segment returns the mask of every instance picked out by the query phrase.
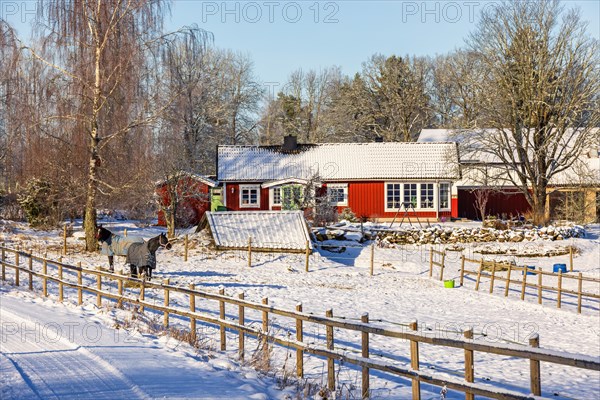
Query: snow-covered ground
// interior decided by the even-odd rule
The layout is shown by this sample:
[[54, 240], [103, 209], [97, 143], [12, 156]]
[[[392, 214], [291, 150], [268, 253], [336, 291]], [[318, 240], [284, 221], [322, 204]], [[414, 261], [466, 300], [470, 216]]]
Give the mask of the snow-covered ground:
[[[347, 247], [343, 253], [336, 253], [321, 249], [310, 257], [310, 273], [304, 273], [304, 255], [253, 253], [252, 268], [247, 268], [246, 252], [218, 252], [206, 248], [202, 234], [191, 235], [191, 248], [188, 261], [183, 262], [183, 241], [177, 242], [173, 250], [159, 253], [155, 279], [170, 278], [171, 284], [186, 286], [192, 282], [200, 290], [215, 292], [222, 286], [230, 296], [243, 291], [246, 299], [258, 302], [265, 296], [276, 307], [291, 309], [302, 302], [304, 311], [324, 316], [326, 309], [332, 308], [335, 315], [355, 320], [368, 311], [370, 320], [396, 329], [413, 320], [418, 320], [420, 331], [457, 339], [465, 327], [473, 326], [478, 341], [526, 344], [531, 333], [539, 333], [541, 347], [600, 357], [600, 308], [597, 301], [584, 302], [583, 313], [577, 315], [574, 297], [563, 295], [563, 309], [556, 309], [554, 298], [544, 298], [544, 305], [538, 306], [534, 288], [524, 302], [516, 292], [503, 297], [503, 283], [497, 282], [498, 288], [493, 295], [488, 294], [489, 282], [485, 279], [479, 292], [474, 291], [473, 279], [467, 279], [463, 288], [446, 289], [441, 282], [429, 278], [429, 246], [405, 246], [397, 248], [375, 248], [375, 276], [369, 276], [371, 249], [368, 243], [359, 248], [356, 241], [332, 241], [328, 244]], [[600, 398], [600, 373], [591, 371], [542, 363], [542, 394], [554, 398]], [[478, 382], [493, 382], [503, 388], [529, 393], [529, 365], [525, 360], [475, 353], [475, 375]], [[496, 247], [547, 248], [572, 245], [580, 250], [574, 259], [575, 271], [596, 278], [600, 276], [600, 225], [588, 226], [587, 237], [554, 242], [502, 243]], [[81, 309], [71, 306], [52, 306], [5, 285], [2, 292], [2, 315], [7, 303], [9, 312], [20, 303], [38, 307], [51, 307], [52, 311], [76, 316], [85, 322], [97, 320], [110, 327], [111, 320], [125, 318], [125, 311], [114, 309], [101, 311], [90, 305]], [[37, 232], [20, 225], [17, 230], [1, 234], [7, 246], [27, 248], [56, 257], [60, 242], [60, 232]], [[421, 368], [455, 377], [463, 375], [463, 351], [421, 345]], [[220, 385], [234, 391], [231, 397], [259, 394], [265, 398], [285, 398], [292, 390], [276, 391], [274, 382], [253, 376], [231, 361], [232, 368], [245, 373], [246, 377], [229, 377], [235, 384]], [[372, 371], [371, 386], [374, 398], [411, 398], [410, 380]], [[218, 351], [218, 330], [199, 324], [203, 347], [197, 356], [190, 347], [173, 345], [183, 350], [186, 366], [210, 362], [204, 353], [224, 360]], [[409, 344], [405, 341], [371, 336], [371, 350], [374, 358], [384, 356], [409, 365]], [[338, 377], [344, 396], [360, 397], [360, 370], [349, 366], [342, 366]], [[106, 256], [82, 253], [80, 241], [63, 261], [71, 263], [81, 262], [88, 267], [107, 266]], [[326, 378], [325, 360], [306, 356], [305, 373], [307, 382], [320, 386]], [[293, 373], [293, 352], [280, 348], [273, 355], [272, 372], [281, 377]], [[118, 234], [126, 228], [130, 234], [152, 237], [163, 230], [155, 227], [137, 228], [133, 222], [116, 222], [104, 225]], [[360, 351], [358, 337], [335, 330], [336, 348], [355, 353]], [[534, 265], [551, 272], [553, 263], [569, 263], [567, 255], [549, 258], [517, 259], [518, 264]], [[154, 364], [135, 353], [136, 348], [110, 350], [110, 357], [120, 358], [126, 364], [131, 350], [132, 365]], [[164, 380], [164, 393], [174, 389], [173, 396], [213, 398], [212, 392], [202, 395], [199, 388], [181, 386], [190, 393], [185, 394]], [[157, 346], [169, 354], [176, 351], [162, 348], [173, 341], [156, 335], [142, 336], [141, 346]], [[139, 391], [151, 397], [161, 395], [151, 387], [162, 384], [153, 378], [134, 382]], [[459, 276], [459, 253], [449, 253], [445, 277], [452, 278]], [[320, 343], [324, 335], [322, 328], [306, 323], [305, 338]], [[293, 332], [293, 321], [275, 317], [271, 324], [284, 332]], [[478, 258], [479, 243], [463, 244], [465, 255]], [[203, 301], [197, 308], [218, 316], [218, 305]], [[439, 388], [423, 385], [424, 398], [438, 398]], [[133, 381], [136, 374], [122, 369], [118, 374], [124, 382]], [[171, 302], [185, 308], [188, 298], [172, 295]], [[218, 380], [221, 367], [213, 363], [196, 369], [214, 368], [213, 377]], [[246, 319], [260, 321], [260, 313], [247, 312]], [[583, 289], [600, 294], [600, 287], [593, 283]], [[187, 327], [187, 321], [172, 318], [172, 324]], [[23, 374], [21, 385], [30, 384], [28, 376]], [[450, 393], [448, 398], [465, 398], [462, 394]], [[216, 383], [206, 385], [218, 392], [220, 384]], [[230, 349], [225, 355], [235, 358], [236, 350]], [[246, 394], [235, 392], [236, 388], [249, 389]], [[10, 369], [3, 354], [2, 368]], [[14, 372], [2, 375], [20, 379]], [[125, 267], [121, 258], [116, 268]], [[255, 348], [250, 339], [247, 349]], [[103, 370], [99, 374], [113, 375]], [[456, 226], [446, 222], [445, 227]], [[71, 244], [79, 241], [69, 238]], [[2, 354], [6, 353], [3, 341]]]

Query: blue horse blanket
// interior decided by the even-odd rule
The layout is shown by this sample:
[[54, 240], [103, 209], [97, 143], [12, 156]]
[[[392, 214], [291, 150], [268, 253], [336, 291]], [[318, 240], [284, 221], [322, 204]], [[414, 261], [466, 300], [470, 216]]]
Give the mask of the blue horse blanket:
[[102, 242], [101, 254], [109, 256], [127, 256], [129, 248], [133, 243], [144, 243], [143, 238], [138, 236], [123, 236], [112, 234], [106, 241]]

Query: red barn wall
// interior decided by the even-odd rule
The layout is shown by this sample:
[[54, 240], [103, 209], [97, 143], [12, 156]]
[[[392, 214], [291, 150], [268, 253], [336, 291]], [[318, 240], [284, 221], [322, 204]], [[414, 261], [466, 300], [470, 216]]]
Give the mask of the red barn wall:
[[[189, 198], [182, 201], [179, 206], [178, 214], [178, 218], [185, 217], [184, 225], [192, 226], [198, 224], [204, 213], [210, 209], [210, 201], [208, 197], [209, 191], [209, 186], [203, 183], [190, 178], [181, 178], [184, 182], [179, 184], [187, 189], [186, 190], [203, 196], [200, 198]], [[169, 204], [170, 200], [166, 185], [156, 188], [156, 193], [160, 196], [161, 200], [164, 204]], [[165, 214], [160, 210], [158, 213], [158, 226], [166, 226]]]
[[[486, 213], [493, 216], [502, 217], [503, 213], [507, 217], [513, 216], [514, 217], [529, 211], [531, 209], [524, 195], [516, 189], [509, 189], [502, 193], [492, 193], [488, 201], [486, 209]], [[480, 220], [480, 216], [475, 206], [475, 194], [469, 189], [462, 189], [458, 188], [458, 209], [460, 218], [466, 218], [476, 220]]]

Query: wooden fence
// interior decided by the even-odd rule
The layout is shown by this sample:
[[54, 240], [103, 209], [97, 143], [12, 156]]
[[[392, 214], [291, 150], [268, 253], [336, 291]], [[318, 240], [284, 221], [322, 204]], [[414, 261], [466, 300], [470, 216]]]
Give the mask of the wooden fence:
[[[331, 392], [336, 390], [335, 362], [354, 365], [362, 369], [361, 396], [367, 399], [370, 395], [370, 370], [377, 370], [412, 380], [412, 399], [421, 399], [421, 382], [463, 392], [468, 400], [477, 395], [500, 399], [534, 399], [531, 395], [509, 390], [493, 385], [475, 382], [474, 352], [478, 352], [518, 358], [529, 361], [531, 394], [541, 396], [542, 388], [539, 362], [545, 362], [596, 371], [600, 371], [600, 359], [585, 355], [540, 349], [538, 334], [530, 335], [529, 346], [502, 345], [474, 341], [472, 329], [466, 330], [462, 340], [434, 336], [419, 332], [417, 322], [410, 323], [408, 330], [389, 329], [370, 322], [368, 314], [363, 314], [359, 322], [349, 322], [344, 318], [334, 318], [332, 309], [327, 310], [324, 317], [304, 312], [300, 303], [294, 311], [270, 306], [266, 297], [259, 303], [245, 300], [242, 292], [237, 297], [227, 296], [222, 288], [218, 293], [196, 290], [193, 285], [187, 288], [171, 285], [167, 279], [161, 283], [143, 281], [119, 274], [81, 267], [39, 257], [22, 251], [0, 246], [1, 252], [2, 280], [6, 280], [7, 269], [14, 271], [14, 285], [21, 285], [21, 275], [27, 276], [28, 288], [34, 290], [34, 278], [42, 280], [42, 296], [48, 296], [48, 282], [57, 284], [59, 302], [64, 300], [65, 288], [77, 290], [77, 303], [82, 305], [84, 292], [96, 297], [96, 306], [101, 307], [105, 299], [138, 306], [140, 313], [149, 308], [163, 314], [163, 325], [168, 328], [170, 314], [188, 319], [192, 338], [197, 335], [196, 322], [200, 321], [218, 327], [220, 331], [220, 349], [224, 351], [228, 345], [226, 330], [237, 332], [239, 357], [244, 358], [245, 337], [250, 336], [266, 341], [269, 346], [275, 344], [296, 350], [296, 376], [301, 379], [304, 375], [303, 367], [305, 354], [327, 359], [327, 387]], [[464, 350], [464, 378], [455, 378], [419, 369], [419, 349], [423, 344]], [[402, 365], [389, 358], [370, 359], [369, 337], [379, 336], [410, 341], [410, 365]], [[358, 332], [360, 336], [360, 356], [336, 348], [334, 329]], [[289, 318], [295, 324], [296, 336], [295, 341], [291, 336], [273, 333], [269, 328], [269, 314]], [[326, 332], [324, 344], [310, 344], [303, 341], [303, 322], [324, 326]], [[199, 298], [218, 303], [219, 317], [196, 309], [196, 300]], [[170, 293], [182, 294], [189, 298], [189, 307], [177, 307], [170, 302]], [[246, 310], [254, 310], [262, 314], [262, 325], [248, 324], [245, 315]], [[237, 307], [237, 319], [226, 319], [226, 307]], [[146, 297], [150, 289], [157, 290], [158, 296], [151, 302]], [[127, 286], [134, 286], [127, 291], [136, 293], [126, 294]], [[84, 285], [84, 277], [89, 284]]]
[[[475, 290], [479, 291], [482, 278], [490, 278], [489, 291], [490, 295], [495, 291], [495, 281], [504, 282], [504, 296], [508, 297], [512, 283], [520, 291], [520, 300], [525, 300], [527, 288], [534, 288], [537, 292], [538, 303], [542, 304], [545, 293], [550, 298], [550, 292], [555, 299], [557, 308], [561, 308], [564, 294], [576, 295], [577, 301], [577, 312], [581, 313], [583, 299], [595, 301], [600, 300], [600, 294], [583, 291], [583, 282], [593, 282], [597, 288], [600, 283], [600, 279], [591, 277], [584, 277], [580, 271], [576, 275], [560, 272], [556, 273], [529, 268], [525, 266], [518, 266], [507, 262], [487, 261], [482, 258], [480, 260], [470, 259], [461, 254], [460, 261], [460, 274], [459, 283], [462, 288], [464, 284], [464, 277], [470, 275], [475, 276]], [[429, 276], [432, 277], [434, 266], [440, 267], [439, 277], [441, 282], [444, 278], [446, 252], [430, 249], [430, 267]], [[554, 277], [557, 282], [557, 287], [544, 285], [543, 276]], [[569, 280], [577, 282], [577, 290], [564, 288], [562, 283]], [[476, 270], [467, 270], [467, 264], [478, 265]], [[532, 282], [527, 280], [527, 275], [535, 275]], [[506, 270], [506, 277], [498, 273]]]

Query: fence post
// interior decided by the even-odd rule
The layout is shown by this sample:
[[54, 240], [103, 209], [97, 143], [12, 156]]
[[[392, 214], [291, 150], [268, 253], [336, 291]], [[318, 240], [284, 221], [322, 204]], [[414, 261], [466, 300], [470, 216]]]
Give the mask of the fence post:
[[497, 261], [493, 261], [492, 264], [492, 270], [490, 286], [489, 293], [492, 294], [493, 292], [495, 280], [496, 262]]
[[569, 250], [570, 268], [570, 272], [573, 272], [573, 249], [572, 245], [570, 247], [569, 245]]
[[[190, 329], [191, 339], [194, 344], [196, 341], [196, 319], [192, 317], [190, 319]], [[195, 313], [196, 309], [195, 300], [196, 296], [192, 293], [190, 293], [189, 297], [190, 307], [190, 311], [194, 313]], [[195, 286], [193, 283], [189, 284], [189, 289], [193, 291], [195, 290]]]
[[[534, 395], [539, 396], [541, 395], [541, 386], [540, 365], [540, 361], [532, 358], [530, 361], [530, 381], [531, 391]], [[536, 333], [531, 336], [529, 340], [530, 347], [539, 348], [539, 335]]]
[[508, 267], [507, 278], [505, 290], [505, 297], [507, 297], [509, 293], [509, 288], [511, 280], [512, 263], [511, 265], [509, 262]]
[[[220, 325], [220, 347], [221, 351], [225, 351], [226, 349], [226, 333], [224, 325]], [[221, 320], [225, 320], [225, 303], [223, 300], [219, 300], [219, 317]], [[219, 294], [221, 295], [225, 295], [225, 291], [224, 287], [219, 289]]]
[[559, 270], [558, 277], [558, 284], [557, 303], [557, 308], [561, 308], [561, 304], [562, 288], [562, 272], [563, 271]]
[[[241, 329], [239, 332], [239, 356], [240, 360], [244, 360], [244, 333]], [[244, 326], [244, 321], [245, 317], [244, 312], [244, 307], [243, 305], [239, 305], [239, 325]], [[242, 292], [238, 294], [238, 298], [242, 300], [244, 299], [244, 293]]]
[[82, 266], [81, 262], [78, 262], [77, 278], [78, 284], [78, 305], [82, 305], [83, 301], [82, 294], [82, 269], [81, 271]]
[[17, 247], [17, 251], [15, 253], [15, 274], [16, 272], [15, 279], [15, 285], [18, 286], [20, 285], [20, 269], [19, 271], [20, 257], [19, 250]]
[[1, 269], [2, 267], [1, 276], [2, 280], [4, 281], [6, 280], [5, 261], [5, 251], [4, 246], [1, 251], [1, 265], [2, 263]]
[[252, 250], [251, 246], [252, 244], [252, 240], [250, 236], [248, 239], [248, 265], [249, 269], [251, 266], [252, 260], [251, 262], [252, 256]]
[[127, 237], [127, 228], [125, 228], [124, 231], [124, 236]]
[[538, 304], [542, 304], [542, 271], [540, 266], [538, 269]]
[[[335, 371], [334, 360], [331, 358], [327, 358], [327, 370], [328, 388], [331, 392], [335, 392]], [[333, 327], [329, 325], [326, 325], [326, 341], [328, 350], [334, 350], [334, 344]], [[333, 309], [326, 309], [326, 317], [331, 318], [333, 317]]]
[[461, 254], [461, 264], [460, 283], [461, 288], [463, 285], [464, 280], [465, 264], [465, 258], [464, 254]]
[[375, 244], [371, 244], [371, 248], [370, 267], [370, 275], [373, 276], [374, 272], [374, 267], [375, 249]]
[[187, 233], [184, 237], [184, 262], [187, 262], [188, 260], [188, 250], [189, 242], [188, 235]]
[[[369, 372], [369, 368], [363, 365], [362, 370], [362, 398], [364, 399], [369, 398], [370, 382]], [[361, 332], [361, 356], [364, 358], [369, 358], [369, 332]], [[365, 313], [361, 315], [361, 322], [365, 324], [369, 324], [369, 314]]]
[[117, 286], [119, 296], [123, 296], [123, 281], [121, 277], [123, 274], [123, 270], [119, 270], [117, 273], [118, 277]]
[[28, 276], [28, 282], [29, 290], [32, 291], [33, 291], [33, 280], [32, 282], [33, 276], [32, 272], [33, 268], [33, 250], [30, 249], [29, 252], [29, 258], [28, 267], [29, 271]]
[[44, 258], [42, 268], [42, 272], [44, 276], [42, 281], [43, 291], [43, 296], [46, 297], [48, 296], [47, 287], [47, 276], [46, 278], [47, 272], [47, 260], [45, 259]]
[[[268, 323], [268, 312], [263, 310], [262, 315], [262, 331], [264, 336], [263, 359], [264, 366], [268, 369], [270, 364], [268, 336], [267, 337], [269, 328]], [[263, 305], [268, 305], [268, 296], [261, 299]]]
[[305, 271], [308, 272], [309, 272], [309, 265], [310, 247], [310, 243], [307, 239], [306, 243], [305, 256]]
[[59, 263], [58, 266], [58, 271], [59, 285], [58, 283], [59, 289], [59, 302], [62, 302], [64, 298], [64, 289], [62, 281], [63, 279], [63, 268], [62, 263]]
[[577, 309], [578, 307], [578, 313], [581, 313], [582, 297], [582, 274], [580, 271], [578, 274], [578, 304]]
[[441, 263], [440, 277], [439, 280], [442, 281], [443, 281], [444, 270], [445, 264], [445, 259], [446, 253], [444, 252], [446, 251], [442, 252]]
[[[419, 345], [418, 341], [410, 340], [410, 346], [411, 368], [416, 371], [419, 370]], [[416, 379], [412, 379], [412, 400], [420, 400], [421, 396], [421, 390], [420, 381]], [[413, 331], [418, 331], [418, 323], [416, 320], [409, 323], [409, 328]]]
[[[168, 287], [164, 287], [164, 305], [165, 307], [169, 307], [170, 300], [169, 291]], [[169, 325], [169, 313], [166, 309], [164, 312], [163, 320], [163, 324], [166, 329]], [[163, 285], [169, 285], [170, 281], [168, 277], [163, 281]]]
[[[300, 349], [296, 349], [296, 362], [297, 378], [304, 378], [303, 369], [303, 351]], [[301, 319], [297, 318], [296, 321], [296, 339], [299, 343], [303, 341], [303, 323]], [[302, 304], [300, 303], [296, 305], [296, 312], [302, 312]]]
[[[472, 350], [464, 349], [465, 363], [465, 382], [474, 382], [474, 355]], [[464, 331], [464, 335], [465, 339], [473, 339], [473, 328], [469, 328]], [[471, 393], [465, 393], [465, 400], [474, 400], [474, 395]]]
[[433, 247], [430, 246], [430, 256], [429, 265], [430, 263], [429, 275], [430, 279], [432, 277], [433, 269]]
[[483, 257], [480, 262], [477, 276], [475, 290], [478, 291], [479, 289], [480, 282], [483, 266], [484, 264]]
[[64, 225], [63, 226], [63, 255], [67, 255], [67, 228], [66, 224]]
[[97, 307], [100, 308], [102, 307], [102, 297], [100, 292], [102, 288], [102, 277], [100, 273], [100, 267], [95, 268], [98, 270], [97, 277], [97, 291], [98, 289], [97, 298]]
[[[139, 297], [139, 299], [142, 303], [145, 299], [145, 280], [141, 280], [140, 292]], [[142, 305], [140, 305], [139, 310], [140, 314], [144, 312], [144, 306]]]
[[527, 276], [528, 274], [528, 269], [526, 265], [523, 266], [522, 279], [521, 298], [522, 302], [524, 300], [525, 296]]

